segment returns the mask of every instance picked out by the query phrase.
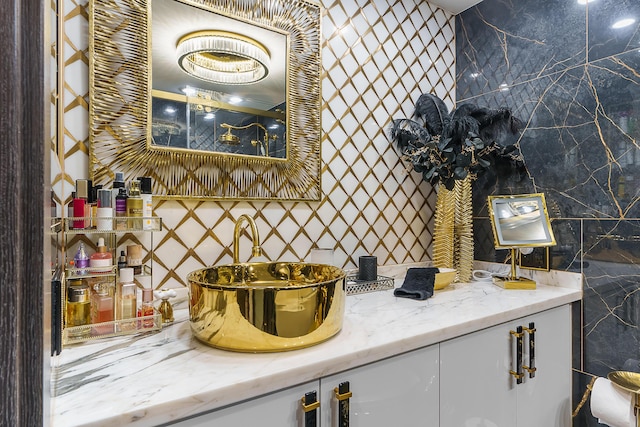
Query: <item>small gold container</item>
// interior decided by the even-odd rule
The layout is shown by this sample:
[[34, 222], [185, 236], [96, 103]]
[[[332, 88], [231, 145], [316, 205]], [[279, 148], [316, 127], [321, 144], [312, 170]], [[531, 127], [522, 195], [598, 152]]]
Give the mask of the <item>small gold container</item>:
[[210, 346], [222, 349], [243, 352], [278, 352], [308, 347], [327, 340], [339, 332], [342, 327], [345, 306], [346, 290], [345, 272], [340, 268], [324, 264], [272, 262], [268, 263], [238, 263], [199, 269], [188, 274], [190, 323], [192, 332], [197, 339]]

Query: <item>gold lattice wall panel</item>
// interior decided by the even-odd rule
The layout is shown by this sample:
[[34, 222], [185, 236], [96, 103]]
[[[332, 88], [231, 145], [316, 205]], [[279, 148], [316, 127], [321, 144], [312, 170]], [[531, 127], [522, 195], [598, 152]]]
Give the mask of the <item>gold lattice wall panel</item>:
[[[379, 265], [429, 260], [436, 196], [431, 186], [422, 182], [419, 175], [408, 171], [387, 139], [386, 132], [390, 119], [411, 116], [416, 98], [422, 93], [431, 91], [453, 107], [455, 65], [454, 20], [452, 15], [424, 1], [324, 1], [322, 23], [322, 194], [320, 202], [307, 202], [156, 200], [153, 213], [163, 218], [164, 231], [154, 237], [154, 286], [184, 286], [187, 273], [197, 268], [232, 261], [232, 237], [235, 218], [244, 213], [255, 216], [266, 256], [272, 259], [307, 259], [313, 246], [334, 247], [336, 264], [354, 269], [361, 254], [377, 255]], [[57, 136], [60, 149], [52, 157], [61, 159], [60, 170], [54, 180], [62, 184], [55, 187], [58, 199], [68, 204], [74, 180], [88, 177], [88, 67], [87, 54], [88, 32], [86, 4], [68, 1], [58, 21], [64, 35], [64, 48], [58, 65], [64, 67], [63, 87], [59, 95], [63, 113]], [[249, 258], [250, 242], [246, 236], [241, 239], [241, 260]]]

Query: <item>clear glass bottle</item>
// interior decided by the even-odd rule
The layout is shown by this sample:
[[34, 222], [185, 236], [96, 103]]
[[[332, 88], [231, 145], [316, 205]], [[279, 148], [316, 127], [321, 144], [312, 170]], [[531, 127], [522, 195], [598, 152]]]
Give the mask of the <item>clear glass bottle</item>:
[[70, 279], [68, 282], [66, 308], [65, 327], [75, 329], [67, 331], [69, 338], [74, 338], [87, 337], [90, 333], [90, 327], [82, 328], [74, 328], [79, 326], [88, 325], [91, 321], [90, 289], [88, 285], [80, 279]]
[[84, 242], [80, 242], [78, 249], [74, 257], [74, 263], [75, 273], [78, 275], [83, 275], [88, 273], [88, 270], [90, 258], [86, 251], [85, 247]]
[[[118, 302], [116, 315], [118, 320], [129, 319], [135, 319], [137, 316], [137, 287], [134, 281], [134, 273], [132, 268], [122, 268], [120, 271], [120, 280], [118, 286], [117, 300]], [[133, 322], [119, 322], [121, 330], [136, 329], [136, 324]]]
[[154, 312], [153, 301], [153, 288], [143, 288], [142, 293], [142, 300], [140, 308], [138, 311], [138, 317], [145, 317], [141, 323], [141, 328], [150, 328], [154, 326], [154, 320], [149, 316], [153, 316]]
[[[107, 282], [100, 282], [94, 285], [94, 292], [92, 296], [91, 309], [91, 323], [113, 322], [114, 318], [114, 301], [111, 283]], [[94, 326], [93, 330], [95, 335], [102, 335], [114, 332], [114, 324], [108, 324], [106, 325]]]

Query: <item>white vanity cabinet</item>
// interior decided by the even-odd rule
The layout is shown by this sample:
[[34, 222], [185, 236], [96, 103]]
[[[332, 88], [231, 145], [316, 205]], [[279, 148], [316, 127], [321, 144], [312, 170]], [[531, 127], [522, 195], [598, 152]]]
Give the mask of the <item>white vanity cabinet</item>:
[[[403, 427], [439, 427], [439, 383], [438, 379], [439, 361], [438, 345], [434, 345], [320, 379], [280, 391], [179, 422], [175, 425], [181, 427], [233, 427], [259, 425], [263, 427], [302, 427], [307, 425], [301, 399], [308, 392], [315, 391], [320, 404], [315, 413], [316, 427]], [[349, 424], [339, 424], [338, 410], [339, 404], [334, 389], [345, 381], [349, 382], [351, 394], [349, 401]]]
[[188, 419], [180, 421], [172, 426], [185, 427], [235, 427], [259, 425], [261, 427], [294, 427], [303, 426], [303, 413], [301, 405], [301, 398], [307, 392], [315, 390], [319, 391], [319, 380], [306, 383], [220, 409]]
[[[440, 373], [440, 408], [441, 426], [552, 427], [571, 427], [571, 316], [569, 304], [440, 343], [441, 368]], [[534, 326], [535, 371], [533, 379], [523, 366], [530, 367], [530, 343], [531, 333], [523, 330], [522, 340], [523, 348], [521, 369], [516, 368], [518, 337], [510, 332], [517, 332], [519, 327], [529, 328], [532, 322]], [[522, 383], [518, 385], [515, 376], [509, 372], [523, 371]]]
[[436, 427], [440, 426], [439, 417], [439, 353], [438, 344], [427, 347], [327, 377], [321, 379], [321, 427], [345, 427], [338, 420], [339, 403], [334, 390], [343, 382], [348, 381], [352, 395], [349, 399], [349, 424], [344, 425], [351, 427]]

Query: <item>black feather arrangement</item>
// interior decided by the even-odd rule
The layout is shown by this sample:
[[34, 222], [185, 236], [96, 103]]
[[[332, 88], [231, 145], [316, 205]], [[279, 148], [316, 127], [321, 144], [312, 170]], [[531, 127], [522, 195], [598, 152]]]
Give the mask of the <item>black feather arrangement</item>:
[[428, 130], [431, 135], [441, 135], [445, 127], [447, 126], [450, 119], [448, 109], [443, 101], [436, 96], [427, 93], [421, 95], [416, 103], [415, 108], [414, 117], [424, 120], [424, 127]]
[[411, 162], [414, 171], [422, 174], [423, 179], [433, 185], [440, 184], [451, 190], [454, 186], [456, 181], [470, 176], [474, 178], [490, 169], [499, 174], [504, 174], [508, 169], [521, 173], [525, 163], [516, 145], [504, 145], [510, 135], [517, 135], [523, 123], [506, 108], [492, 109], [481, 107], [471, 103], [464, 103], [450, 113], [442, 100], [433, 94], [422, 94], [418, 99], [413, 117], [423, 122], [406, 119], [396, 119], [392, 121], [389, 131], [389, 137], [399, 150], [404, 158]]

